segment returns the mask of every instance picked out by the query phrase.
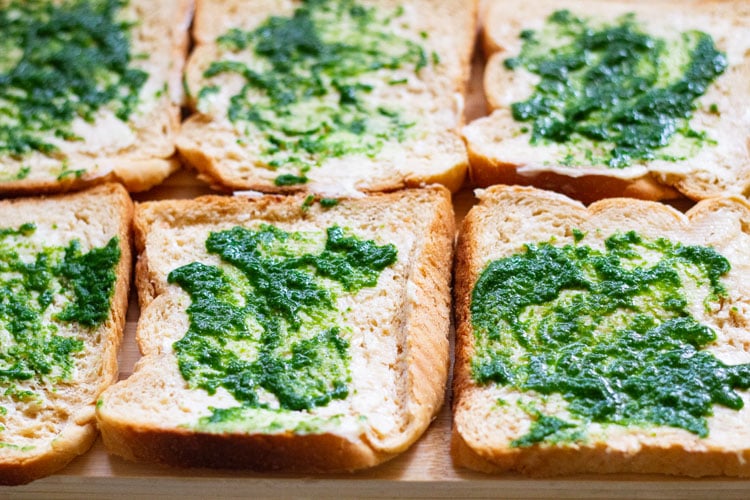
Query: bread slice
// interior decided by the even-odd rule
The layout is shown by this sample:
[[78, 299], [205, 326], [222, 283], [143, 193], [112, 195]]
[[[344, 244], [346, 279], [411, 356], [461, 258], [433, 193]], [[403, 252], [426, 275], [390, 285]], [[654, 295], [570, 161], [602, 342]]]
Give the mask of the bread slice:
[[[186, 81], [194, 114], [184, 124], [177, 145], [181, 154], [207, 182], [226, 189], [277, 192], [305, 191], [332, 194], [380, 191], [440, 183], [455, 191], [462, 185], [468, 163], [465, 148], [457, 130], [463, 119], [463, 102], [475, 36], [476, 2], [419, 0], [292, 2], [281, 3], [257, 0], [202, 1], [197, 4], [194, 32], [196, 43], [186, 70]], [[217, 65], [235, 64], [235, 68], [206, 76]], [[229, 33], [236, 44], [216, 41]], [[259, 35], [246, 35], [257, 30], [263, 33], [262, 42], [254, 42]], [[295, 92], [299, 92], [292, 105], [283, 104]]]
[[132, 202], [120, 184], [105, 184], [80, 193], [43, 198], [19, 198], [0, 202], [0, 358], [0, 484], [21, 484], [55, 472], [91, 446], [97, 436], [94, 409], [99, 392], [117, 379], [117, 353], [124, 327], [131, 270], [130, 226], [132, 218]]
[[[748, 141], [750, 118], [744, 110], [750, 86], [750, 41], [745, 34], [750, 26], [750, 5], [743, 1], [694, 0], [690, 1], [576, 1], [536, 0], [523, 3], [502, 0], [491, 3], [485, 20], [483, 42], [488, 58], [484, 79], [485, 92], [492, 113], [473, 122], [463, 129], [470, 158], [470, 177], [476, 186], [488, 186], [496, 183], [533, 185], [562, 192], [585, 202], [612, 196], [626, 196], [654, 200], [685, 196], [696, 201], [718, 195], [747, 194], [750, 187], [750, 156]], [[628, 142], [598, 142], [589, 140], [579, 133], [573, 133], [569, 142], [541, 139], [532, 144], [533, 121], [515, 121], [511, 105], [529, 100], [542, 78], [522, 65], [510, 70], [505, 61], [520, 55], [523, 44], [522, 33], [532, 31], [540, 41], [551, 14], [567, 10], [574, 16], [586, 21], [595, 32], [599, 27], [620, 25], [628, 14], [633, 14], [636, 28], [656, 40], [664, 40], [667, 48], [659, 58], [657, 87], [666, 88], [677, 81], [686, 69], [699, 30], [711, 36], [717, 49], [725, 55], [727, 67], [694, 102], [687, 134], [666, 135], [668, 145], [651, 151], [652, 157], [634, 155], [629, 165], [623, 168], [610, 167], [614, 145]], [[614, 78], [610, 76], [599, 80], [599, 89]], [[592, 50], [588, 65], [601, 54]], [[639, 129], [634, 137], [641, 139], [647, 135]], [[615, 100], [604, 108], [616, 108], [619, 102]], [[675, 120], [675, 126], [679, 131], [683, 122]], [[695, 139], [695, 132], [705, 135], [703, 139]], [[571, 81], [568, 75], [562, 81]]]
[[[19, 20], [9, 21], [19, 0], [8, 0], [0, 3], [0, 17], [8, 33], [18, 31], [18, 36], [5, 38], [3, 46], [22, 43], [18, 37], [31, 30], [38, 30], [37, 38], [29, 37], [42, 48], [59, 47], [56, 51], [42, 52], [43, 57], [31, 71], [19, 61], [5, 61], [0, 69], [4, 77], [12, 78], [12, 84], [4, 83], [7, 92], [0, 92], [0, 106], [6, 118], [0, 128], [0, 194], [57, 192], [109, 181], [120, 181], [131, 191], [143, 191], [159, 183], [179, 167], [174, 144], [180, 121], [180, 106], [183, 100], [182, 75], [193, 8], [191, 0], [108, 2], [87, 2], [72, 0], [37, 2], [21, 10], [26, 12]], [[87, 61], [91, 58], [98, 65], [103, 57], [111, 57], [112, 68], [119, 67], [122, 58], [129, 58], [126, 71], [135, 72], [134, 82], [139, 79], [138, 72], [144, 72], [146, 79], [141, 85], [127, 86], [128, 79], [116, 72], [99, 69], [95, 77]], [[70, 107], [74, 108], [72, 122], [60, 125], [44, 118], [47, 114], [62, 115]], [[65, 82], [88, 90], [80, 91], [85, 98], [72, 99]], [[113, 47], [114, 55], [96, 55], [94, 47]], [[39, 56], [40, 47], [27, 49], [25, 61]], [[121, 98], [108, 99], [104, 96], [110, 84]], [[88, 110], [77, 101], [105, 102]], [[46, 31], [39, 25], [40, 19], [55, 26], [55, 31]], [[118, 52], [125, 39], [129, 39], [128, 56]], [[136, 100], [129, 114], [123, 112], [130, 97]], [[20, 104], [6, 100], [21, 92]], [[102, 79], [97, 86], [87, 87], [94, 78]], [[24, 49], [7, 47], [9, 55]], [[31, 16], [36, 17], [36, 23], [23, 21]], [[79, 47], [69, 40], [82, 40]], [[114, 8], [114, 14], [101, 14]], [[37, 78], [43, 78], [46, 83], [40, 85]], [[24, 90], [28, 84], [37, 90]], [[121, 34], [114, 28], [121, 25]]]
[[457, 339], [454, 385], [452, 454], [455, 464], [486, 472], [516, 471], [534, 475], [590, 473], [655, 473], [697, 476], [750, 476], [748, 425], [750, 417], [750, 351], [747, 334], [750, 314], [747, 274], [750, 270], [750, 205], [738, 196], [701, 201], [685, 214], [659, 203], [619, 198], [596, 202], [588, 208], [560, 194], [523, 187], [496, 186], [479, 192], [480, 202], [468, 213], [459, 236], [455, 285]]
[[[135, 274], [142, 313], [136, 335], [143, 355], [132, 375], [104, 392], [96, 409], [105, 446], [113, 453], [129, 459], [178, 465], [318, 472], [369, 468], [405, 450], [420, 436], [442, 406], [449, 363], [448, 338], [450, 319], [450, 267], [454, 226], [449, 192], [440, 186], [333, 202], [300, 196], [232, 197], [206, 196], [195, 200], [150, 202], [137, 205], [135, 221], [136, 243], [140, 253]], [[370, 259], [383, 249], [396, 252], [371, 274], [366, 283], [356, 284], [362, 264], [333, 260], [327, 271], [290, 263], [290, 258], [320, 254], [334, 226], [342, 229], [345, 238], [356, 237], [370, 250], [343, 256]], [[246, 264], [228, 263], [231, 251], [221, 256], [207, 251], [208, 244], [231, 234], [252, 235], [235, 255]], [[232, 292], [219, 292], [204, 265], [222, 269], [230, 281]], [[280, 277], [270, 267], [298, 269], [297, 279]], [[332, 307], [313, 305], [303, 297], [316, 297], [321, 305], [327, 302], [325, 289], [332, 290]], [[238, 309], [250, 304], [263, 314], [256, 316]], [[226, 297], [213, 308], [206, 301], [209, 296]], [[193, 358], [189, 353], [195, 345], [203, 346]], [[335, 279], [337, 269], [352, 270]], [[184, 277], [200, 268], [207, 273]], [[233, 316], [231, 322], [215, 323]]]

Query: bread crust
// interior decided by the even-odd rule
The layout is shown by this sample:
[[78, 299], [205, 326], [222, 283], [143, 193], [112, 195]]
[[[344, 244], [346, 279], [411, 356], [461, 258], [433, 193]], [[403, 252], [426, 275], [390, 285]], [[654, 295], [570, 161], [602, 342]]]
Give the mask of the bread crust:
[[[650, 2], [646, 0], [599, 2], [592, 0], [561, 2], [546, 0], [534, 0], [517, 9], [511, 1], [501, 0], [488, 5], [482, 40], [487, 60], [484, 78], [485, 93], [491, 113], [464, 127], [463, 136], [467, 144], [470, 164], [469, 175], [475, 186], [484, 187], [494, 184], [510, 184], [529, 185], [558, 191], [587, 203], [601, 198], [625, 196], [648, 200], [662, 200], [684, 197], [696, 200], [723, 195], [746, 195], [750, 189], [750, 125], [742, 104], [750, 91], [747, 82], [750, 74], [749, 41], [742, 35], [750, 26], [750, 8], [746, 2], [731, 0], [703, 0]], [[569, 8], [574, 14], [595, 19], [614, 19], [627, 12], [635, 12], [639, 22], [645, 22], [647, 31], [657, 34], [700, 29], [712, 35], [719, 49], [727, 53], [729, 67], [709, 88], [690, 122], [707, 133], [718, 145], [705, 146], [691, 157], [679, 161], [653, 160], [624, 169], [612, 169], [603, 165], [566, 167], [559, 163], [564, 151], [555, 144], [531, 146], [529, 132], [520, 133], [510, 111], [511, 104], [528, 98], [535, 80], [523, 71], [511, 71], [504, 67], [504, 60], [519, 53], [521, 45], [519, 34], [524, 29], [539, 29], [552, 11]], [[718, 103], [719, 115], [710, 113], [707, 106]]]
[[116, 432], [107, 433], [105, 444], [109, 450], [131, 461], [145, 461], [183, 467], [197, 467], [239, 469], [248, 469], [264, 472], [282, 471], [287, 472], [305, 472], [309, 473], [353, 470], [376, 465], [389, 457], [332, 434], [295, 435], [290, 433], [269, 435], [257, 434], [250, 435], [194, 433], [177, 429], [167, 431], [145, 427], [135, 428], [123, 422]]
[[[454, 293], [457, 335], [453, 385], [454, 396], [451, 453], [454, 464], [487, 473], [516, 472], [534, 476], [551, 476], [590, 473], [651, 473], [696, 476], [750, 476], [750, 442], [746, 438], [747, 406], [738, 412], [716, 405], [709, 421], [710, 435], [704, 440], [682, 429], [659, 427], [642, 429], [613, 426], [600, 432], [603, 436], [586, 442], [565, 444], [538, 444], [526, 447], [511, 447], [510, 442], [527, 432], [528, 423], [509, 413], [502, 417], [491, 407], [489, 386], [478, 386], [471, 377], [471, 363], [475, 350], [470, 308], [472, 289], [487, 262], [519, 252], [526, 243], [548, 241], [551, 236], [562, 243], [572, 239], [571, 232], [574, 227], [592, 233], [600, 227], [603, 239], [614, 232], [634, 229], [652, 236], [683, 237], [694, 243], [713, 246], [731, 261], [732, 269], [727, 276], [728, 297], [721, 310], [739, 309], [730, 320], [716, 319], [710, 324], [718, 332], [717, 351], [725, 344], [735, 346], [741, 354], [748, 352], [746, 290], [744, 275], [750, 268], [748, 253], [740, 250], [750, 235], [750, 204], [741, 197], [716, 198], [700, 202], [685, 214], [663, 204], [622, 198], [598, 201], [588, 208], [559, 194], [526, 187], [495, 186], [480, 193], [480, 203], [469, 212], [462, 225], [457, 243]], [[739, 391], [746, 402], [748, 391]]]
[[[160, 183], [181, 166], [175, 154], [174, 142], [180, 128], [181, 114], [180, 107], [183, 103], [182, 72], [188, 48], [188, 30], [193, 12], [193, 0], [166, 0], [157, 4], [146, 0], [132, 0], [122, 15], [139, 20], [132, 29], [133, 51], [137, 56], [141, 51], [150, 54], [153, 58], [145, 63], [153, 78], [164, 83], [149, 85], [158, 87], [153, 103], [145, 102], [152, 98], [144, 87], [140, 96], [141, 101], [127, 123], [119, 122], [111, 111], [101, 111], [87, 130], [87, 135], [82, 141], [64, 141], [57, 156], [52, 157], [36, 152], [17, 158], [0, 155], [0, 165], [9, 172], [25, 166], [32, 167], [26, 179], [0, 181], [0, 195], [48, 194], [78, 190], [94, 185], [120, 181], [130, 192], [145, 191]], [[64, 163], [72, 170], [85, 170], [81, 175], [61, 175], [58, 171]], [[127, 135], [133, 136], [131, 140], [119, 139]], [[109, 124], [117, 121], [117, 129]]]
[[[92, 358], [78, 361], [79, 371], [84, 364], [87, 370], [96, 372], [95, 379], [75, 380], [69, 386], [83, 395], [75, 395], [64, 421], [56, 424], [56, 431], [52, 439], [40, 439], [32, 451], [0, 449], [0, 484], [9, 485], [23, 484], [53, 473], [90, 448], [97, 436], [94, 411], [98, 395], [107, 387], [116, 381], [118, 373], [117, 356], [122, 337], [128, 304], [132, 261], [130, 236], [133, 206], [126, 190], [120, 184], [105, 184], [78, 193], [36, 198], [22, 198], [0, 201], [0, 216], [3, 228], [34, 220], [59, 221], [62, 227], [64, 220], [69, 231], [64, 234], [70, 239], [93, 232], [101, 234], [108, 239], [115, 236], [119, 238], [121, 257], [116, 269], [116, 280], [111, 299], [109, 316], [91, 337], [98, 339]], [[77, 221], [71, 229], [67, 224], [72, 218]]]
[[[422, 434], [442, 406], [449, 365], [448, 338], [450, 323], [450, 278], [454, 225], [449, 192], [442, 186], [341, 200], [337, 206], [323, 209], [316, 204], [302, 211], [303, 196], [230, 197], [211, 195], [191, 200], [148, 202], [137, 205], [134, 226], [138, 261], [136, 265], [136, 284], [142, 312], [136, 336], [143, 356], [130, 378], [115, 385], [102, 396], [103, 404], [96, 409], [104, 444], [111, 453], [133, 460], [164, 463], [172, 465], [312, 472], [348, 471], [375, 466], [405, 450]], [[239, 225], [256, 224], [260, 221], [286, 227], [319, 228], [331, 223], [356, 226], [367, 233], [385, 223], [388, 235], [394, 231], [392, 224], [400, 224], [417, 233], [408, 245], [408, 255], [403, 255], [404, 282], [396, 288], [390, 288], [388, 294], [398, 306], [397, 317], [392, 319], [393, 329], [385, 325], [376, 327], [372, 333], [398, 338], [399, 353], [392, 369], [394, 380], [372, 380], [388, 394], [393, 383], [403, 400], [398, 402], [401, 414], [391, 416], [401, 424], [384, 436], [369, 427], [355, 433], [330, 428], [311, 433], [244, 431], [213, 433], [187, 429], [170, 417], [147, 416], [136, 401], [128, 401], [128, 394], [143, 394], [143, 407], [153, 407], [152, 393], [163, 395], [171, 401], [184, 400], [190, 391], [179, 374], [171, 343], [181, 337], [186, 326], [185, 300], [175, 296], [175, 285], [166, 284], [166, 274], [179, 264], [171, 259], [166, 265], [162, 255], [167, 252], [159, 240], [183, 244], [182, 239], [197, 238], [185, 251], [193, 256], [191, 248], [202, 244], [208, 232]], [[362, 373], [353, 373], [355, 379], [369, 376]], [[169, 230], [180, 227], [178, 234]], [[192, 228], [203, 228], [194, 234]], [[360, 314], [371, 314], [363, 309]]]
[[[443, 60], [421, 84], [420, 90], [406, 90], [398, 99], [399, 105], [415, 102], [429, 102], [434, 109], [420, 119], [420, 136], [408, 139], [402, 143], [391, 141], [386, 143], [384, 150], [373, 156], [361, 154], [327, 159], [307, 172], [308, 183], [289, 186], [276, 186], [274, 180], [281, 172], [264, 165], [256, 146], [237, 144], [246, 134], [229, 121], [221, 109], [204, 113], [196, 112], [186, 120], [177, 142], [178, 150], [185, 163], [196, 169], [202, 179], [218, 189], [231, 190], [252, 190], [269, 193], [311, 192], [346, 195], [356, 192], [375, 192], [417, 187], [439, 182], [454, 193], [462, 186], [468, 166], [468, 160], [463, 142], [457, 132], [463, 121], [463, 101], [466, 91], [476, 30], [477, 0], [441, 2], [430, 0], [411, 0], [407, 2], [378, 2], [363, 0], [362, 4], [387, 9], [405, 5], [417, 12], [430, 12], [431, 16], [418, 16], [411, 19], [414, 31], [430, 33], [430, 48], [444, 54]], [[217, 1], [202, 0], [198, 2], [194, 28], [196, 46], [189, 59], [186, 75], [187, 85], [193, 95], [190, 104], [195, 112], [195, 95], [206, 83], [202, 73], [220, 54], [214, 40], [233, 26], [250, 31], [271, 15], [289, 15], [300, 2], [277, 3], [264, 0], [239, 0]], [[233, 85], [238, 83], [227, 78], [222, 84]]]
[[514, 163], [507, 163], [487, 155], [481, 148], [469, 141], [467, 147], [471, 167], [469, 171], [470, 182], [473, 186], [486, 187], [498, 184], [528, 186], [533, 186], [558, 192], [587, 204], [602, 199], [616, 197], [627, 197], [653, 201], [677, 199], [681, 197], [681, 193], [675, 189], [660, 182], [652, 175], [647, 173], [639, 177], [626, 179], [605, 175], [607, 173], [583, 175], [574, 177], [553, 171], [537, 171], [528, 174], [518, 173], [521, 165]]

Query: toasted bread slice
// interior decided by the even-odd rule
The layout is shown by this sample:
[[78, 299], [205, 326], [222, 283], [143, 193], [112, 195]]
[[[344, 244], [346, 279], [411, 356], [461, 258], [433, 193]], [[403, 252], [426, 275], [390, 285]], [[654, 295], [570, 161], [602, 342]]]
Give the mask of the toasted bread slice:
[[0, 202], [0, 263], [0, 395], [0, 484], [21, 484], [55, 472], [91, 446], [97, 434], [94, 416], [95, 403], [101, 391], [117, 379], [117, 353], [124, 327], [131, 270], [130, 228], [132, 217], [132, 204], [126, 191], [118, 184], [106, 184], [80, 193], [43, 198], [20, 198]]
[[256, 0], [204, 1], [198, 1], [193, 35], [197, 43], [185, 71], [191, 105], [197, 112], [185, 122], [177, 143], [181, 155], [211, 184], [225, 189], [270, 192], [306, 191], [331, 194], [390, 190], [439, 182], [455, 192], [462, 184], [468, 163], [465, 148], [457, 130], [463, 119], [463, 102], [475, 36], [476, 2], [419, 0], [381, 1], [272, 2]]
[[187, 50], [188, 32], [193, 9], [191, 0], [108, 2], [84, 2], [80, 0], [40, 1], [20, 9], [21, 15], [16, 17], [18, 0], [0, 1], [0, 16], [7, 30], [4, 45], [15, 44], [6, 54], [19, 54], [18, 59], [5, 61], [2, 67], [5, 92], [0, 92], [0, 107], [7, 119], [0, 127], [0, 193], [26, 194], [57, 192], [109, 181], [121, 181], [129, 191], [143, 191], [159, 183], [179, 167], [174, 144], [180, 121], [180, 106], [183, 100], [182, 73]]
[[[492, 3], [488, 10], [483, 39], [488, 58], [484, 79], [485, 92], [492, 112], [489, 116], [476, 120], [463, 129], [470, 158], [470, 176], [475, 185], [524, 184], [555, 190], [587, 202], [606, 197], [625, 196], [654, 200], [685, 196], [696, 201], [718, 195], [747, 194], [750, 184], [750, 154], [748, 144], [750, 118], [744, 110], [750, 86], [750, 40], [744, 35], [750, 27], [750, 7], [743, 1], [579, 1], [534, 0], [523, 4], [502, 0]], [[564, 109], [525, 118], [524, 102], [533, 107], [548, 99], [535, 89], [538, 84], [550, 90], [552, 79], [530, 69], [520, 54], [545, 54], [547, 70], [556, 64], [548, 55], [568, 44], [581, 43], [582, 39], [565, 33], [572, 25], [559, 21], [565, 12], [587, 24], [591, 34], [611, 28], [609, 47], [628, 47], [623, 51], [639, 50], [634, 73], [615, 63], [600, 65], [606, 70], [598, 73], [590, 69], [610, 55], [591, 43], [583, 69], [575, 68], [560, 77], [559, 84], [576, 90], [577, 96]], [[650, 81], [641, 94], [607, 98], [593, 108], [587, 108], [611, 82], [631, 80], [620, 77], [619, 71]], [[690, 65], [700, 60], [701, 33], [708, 35], [720, 54], [689, 77]], [[659, 62], [651, 69], [646, 49], [636, 48], [641, 34], [646, 34]], [[694, 77], [707, 68], [718, 69], [718, 76], [699, 82]], [[704, 85], [705, 92], [695, 91], [695, 100], [683, 102], [680, 92], [688, 87], [690, 93]], [[665, 96], [684, 108], [668, 109], [654, 100]], [[586, 70], [593, 87], [578, 87]], [[629, 27], [632, 45], [623, 42], [623, 26]], [[568, 130], [556, 136], [553, 128], [558, 120]], [[592, 140], [602, 123], [606, 137]], [[562, 33], [555, 42], [548, 34], [556, 29]], [[678, 89], [682, 77], [689, 85]]]
[[149, 202], [137, 205], [135, 227], [139, 253], [136, 281], [142, 313], [136, 334], [143, 356], [132, 375], [103, 393], [96, 411], [105, 446], [113, 453], [131, 460], [159, 462], [175, 465], [305, 471], [341, 471], [371, 467], [405, 450], [421, 435], [441, 407], [447, 376], [453, 219], [448, 190], [438, 187], [333, 202], [300, 196], [232, 197], [207, 196], [190, 201]]
[[588, 208], [559, 194], [531, 188], [496, 186], [479, 193], [480, 203], [469, 212], [459, 235], [455, 289], [457, 323], [452, 454], [456, 464], [485, 472], [515, 471], [535, 475], [590, 473], [656, 473], [698, 476], [720, 475], [749, 476], [750, 444], [746, 432], [750, 409], [750, 352], [747, 335], [750, 315], [747, 274], [750, 270], [750, 204], [738, 197], [703, 200], [685, 214], [659, 203], [619, 198], [596, 202]]

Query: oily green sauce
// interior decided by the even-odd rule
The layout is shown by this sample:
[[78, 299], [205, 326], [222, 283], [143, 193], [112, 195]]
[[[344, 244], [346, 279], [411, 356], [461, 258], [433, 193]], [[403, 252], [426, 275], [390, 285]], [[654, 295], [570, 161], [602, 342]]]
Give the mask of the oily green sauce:
[[35, 151], [53, 155], [57, 149], [47, 138], [53, 136], [67, 140], [77, 140], [71, 125], [76, 116], [91, 121], [101, 107], [110, 107], [120, 120], [127, 120], [137, 103], [139, 92], [149, 75], [131, 67], [129, 24], [115, 18], [125, 2], [118, 0], [66, 0], [58, 4], [47, 0], [6, 0], [0, 2], [0, 129], [0, 153], [19, 157]]
[[[232, 30], [219, 38], [219, 44], [226, 50], [236, 53], [251, 51], [257, 63], [251, 67], [235, 60], [224, 60], [212, 63], [203, 76], [209, 78], [226, 73], [240, 74], [246, 82], [240, 93], [232, 96], [227, 117], [249, 136], [255, 136], [261, 139], [263, 160], [269, 168], [293, 170], [279, 175], [275, 184], [282, 186], [306, 183], [306, 171], [327, 159], [353, 154], [376, 155], [387, 141], [404, 141], [414, 123], [405, 113], [407, 106], [375, 105], [368, 102], [368, 96], [384, 77], [404, 68], [415, 74], [431, 62], [421, 45], [395, 33], [395, 25], [403, 22], [401, 9], [386, 13], [374, 7], [365, 7], [352, 0], [306, 0], [289, 16], [272, 16], [252, 32]], [[220, 90], [215, 84], [200, 89], [198, 107]], [[406, 78], [393, 76], [388, 85], [403, 86], [409, 82]]]
[[[323, 209], [328, 209], [336, 206], [341, 202], [335, 198], [328, 198], [324, 197], [317, 200]], [[308, 211], [312, 205], [316, 202], [316, 195], [308, 195], [303, 201], [301, 209], [304, 212]]]
[[705, 144], [712, 142], [705, 133], [692, 129], [689, 122], [697, 105], [696, 101], [728, 66], [725, 55], [718, 51], [710, 35], [697, 31], [683, 32], [676, 41], [653, 37], [642, 31], [632, 14], [623, 16], [613, 25], [595, 26], [565, 10], [552, 13], [542, 31], [522, 31], [523, 44], [519, 56], [505, 60], [506, 68], [513, 69], [521, 67], [541, 77], [529, 99], [511, 105], [514, 120], [531, 123], [531, 144], [568, 144], [568, 150], [559, 161], [566, 165], [604, 164], [616, 169], [654, 159], [675, 161], [694, 153]]
[[242, 405], [236, 409], [216, 409], [202, 424], [216, 425], [233, 416], [247, 414], [242, 408], [305, 410], [328, 404], [332, 399], [343, 399], [348, 395], [349, 365], [348, 343], [343, 314], [335, 306], [336, 294], [355, 293], [365, 287], [374, 287], [382, 270], [396, 262], [397, 250], [391, 243], [384, 246], [346, 234], [341, 227], [332, 226], [323, 234], [286, 232], [268, 224], [256, 230], [239, 227], [210, 234], [206, 242], [207, 251], [222, 258], [222, 267], [195, 262], [175, 269], [168, 276], [169, 282], [178, 284], [190, 295], [191, 303], [187, 310], [191, 322], [185, 336], [173, 344], [181, 373], [190, 385], [213, 393], [220, 387], [225, 389]]
[[11, 171], [8, 171], [0, 173], [0, 182], [10, 181], [17, 180], [22, 180], [28, 177], [31, 172], [31, 167], [25, 165], [18, 168], [15, 172]]
[[569, 441], [581, 439], [581, 433], [575, 431], [576, 425], [566, 421], [557, 417], [545, 415], [538, 412], [532, 412], [534, 419], [529, 432], [525, 435], [511, 442], [511, 446], [516, 447], [521, 447], [530, 446], [536, 443], [555, 440], [558, 441]]
[[83, 350], [83, 342], [79, 338], [57, 334], [60, 328], [69, 323], [76, 323], [87, 328], [97, 327], [107, 319], [116, 276], [115, 269], [120, 258], [120, 250], [117, 238], [112, 238], [106, 246], [83, 253], [77, 240], [73, 240], [67, 247], [44, 247], [36, 250], [28, 238], [37, 230], [31, 223], [0, 230], [0, 366], [0, 384], [6, 397], [17, 398], [34, 397], [33, 393], [16, 389], [16, 382], [35, 378], [53, 382], [69, 378], [74, 364], [74, 353]]
[[568, 419], [529, 410], [535, 421], [530, 433], [515, 442], [520, 446], [544, 440], [583, 435], [587, 422], [640, 426], [659, 425], [679, 427], [703, 437], [708, 434], [707, 419], [716, 403], [737, 410], [744, 405], [736, 390], [750, 388], [750, 365], [727, 366], [704, 348], [716, 339], [716, 332], [695, 320], [690, 307], [719, 308], [719, 300], [727, 294], [720, 278], [731, 269], [728, 261], [711, 247], [689, 246], [663, 239], [648, 240], [633, 232], [610, 236], [603, 251], [582, 244], [586, 237], [578, 230], [575, 244], [562, 246], [545, 243], [527, 245], [524, 252], [491, 262], [481, 274], [472, 293], [471, 313], [477, 351], [472, 363], [474, 379], [481, 384], [496, 383], [543, 395], [559, 394], [567, 403]]

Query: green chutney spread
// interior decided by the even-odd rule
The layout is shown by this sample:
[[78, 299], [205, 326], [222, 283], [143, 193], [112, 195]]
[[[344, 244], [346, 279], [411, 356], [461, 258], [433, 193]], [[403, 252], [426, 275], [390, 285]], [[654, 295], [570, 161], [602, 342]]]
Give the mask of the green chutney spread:
[[[24, 381], [35, 380], [52, 384], [69, 379], [73, 373], [76, 353], [85, 348], [81, 335], [87, 335], [108, 319], [111, 299], [116, 279], [116, 267], [120, 259], [118, 238], [112, 238], [105, 246], [82, 252], [79, 240], [73, 240], [65, 247], [39, 246], [29, 239], [37, 231], [34, 224], [28, 223], [15, 228], [0, 229], [0, 340], [0, 385], [3, 391], [3, 398], [21, 399], [38, 397], [32, 391], [19, 389]], [[70, 328], [70, 324], [77, 324], [80, 328]], [[63, 333], [78, 330], [84, 333]]]
[[[118, 13], [127, 2], [120, 0], [66, 0], [59, 2], [44, 0], [0, 0], [0, 121], [0, 155], [20, 157], [36, 151], [54, 156], [58, 149], [48, 138], [53, 137], [70, 141], [78, 140], [71, 125], [77, 117], [91, 122], [100, 108], [110, 108], [120, 120], [126, 121], [136, 107], [139, 92], [148, 77], [148, 73], [132, 67], [133, 56], [130, 51], [130, 23], [118, 20]], [[23, 167], [12, 176], [23, 180], [28, 174], [28, 167]]]
[[[168, 282], [177, 284], [189, 294], [191, 303], [187, 309], [190, 324], [185, 336], [173, 344], [181, 374], [191, 387], [203, 389], [211, 394], [223, 387], [240, 405], [232, 408], [214, 408], [211, 415], [202, 419], [198, 426], [215, 429], [236, 419], [267, 419], [266, 427], [272, 430], [289, 411], [306, 411], [348, 396], [350, 378], [348, 329], [345, 325], [345, 312], [336, 308], [336, 296], [356, 293], [363, 288], [376, 286], [381, 272], [397, 260], [397, 249], [391, 244], [381, 246], [349, 234], [338, 226], [331, 226], [324, 232], [287, 232], [270, 225], [264, 225], [256, 229], [239, 227], [210, 234], [206, 242], [207, 251], [222, 258], [220, 266], [194, 262], [173, 270], [168, 276]], [[265, 412], [247, 412], [250, 408]], [[309, 425], [298, 421], [297, 426]]]
[[696, 320], [692, 311], [718, 309], [726, 291], [721, 278], [731, 269], [728, 260], [711, 247], [685, 245], [665, 239], [647, 239], [634, 232], [616, 233], [606, 239], [603, 250], [585, 245], [586, 236], [577, 230], [573, 244], [557, 246], [550, 242], [527, 244], [523, 252], [488, 263], [480, 275], [471, 295], [471, 314], [476, 350], [472, 363], [473, 377], [479, 385], [498, 384], [544, 397], [557, 394], [568, 405], [563, 414], [547, 415], [530, 403], [522, 407], [534, 421], [529, 433], [512, 443], [518, 447], [535, 443], [585, 439], [587, 424], [592, 422], [625, 426], [676, 426], [702, 437], [708, 436], [707, 419], [716, 403], [735, 410], [744, 405], [736, 390], [750, 388], [750, 364], [728, 366], [704, 348], [717, 339], [714, 330]]
[[701, 31], [686, 31], [671, 39], [655, 38], [644, 31], [633, 14], [622, 16], [612, 24], [594, 24], [564, 9], [551, 14], [542, 30], [521, 31], [522, 47], [519, 55], [505, 60], [505, 67], [514, 71], [522, 68], [538, 76], [539, 80], [528, 100], [512, 103], [512, 117], [523, 124], [521, 133], [530, 132], [532, 145], [557, 144], [566, 146], [558, 162], [564, 165], [606, 165], [612, 168], [621, 168], [655, 159], [673, 161], [687, 158], [706, 145], [716, 143], [705, 132], [693, 129], [690, 124], [698, 100], [727, 67], [726, 56], [717, 49], [711, 36]]

